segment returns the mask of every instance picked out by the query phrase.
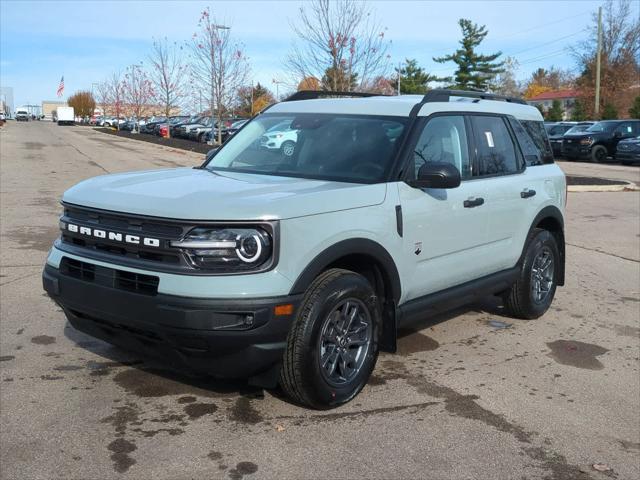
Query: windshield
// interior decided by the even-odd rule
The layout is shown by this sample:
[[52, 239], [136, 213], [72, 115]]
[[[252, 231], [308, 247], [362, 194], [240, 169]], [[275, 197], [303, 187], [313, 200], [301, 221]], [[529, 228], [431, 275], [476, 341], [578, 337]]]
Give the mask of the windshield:
[[587, 130], [592, 125], [576, 125], [568, 130], [565, 134], [565, 135], [569, 135], [583, 132]]
[[399, 147], [406, 123], [405, 118], [330, 114], [262, 114], [254, 119], [227, 142], [205, 167], [213, 171], [228, 171], [362, 183], [372, 183], [384, 180]]
[[550, 136], [555, 136], [562, 135], [568, 131], [573, 126], [569, 125], [553, 125], [547, 129], [549, 137]]
[[607, 132], [613, 130], [617, 124], [616, 122], [612, 122], [602, 121], [603, 122], [598, 122], [588, 128], [587, 128], [586, 132]]

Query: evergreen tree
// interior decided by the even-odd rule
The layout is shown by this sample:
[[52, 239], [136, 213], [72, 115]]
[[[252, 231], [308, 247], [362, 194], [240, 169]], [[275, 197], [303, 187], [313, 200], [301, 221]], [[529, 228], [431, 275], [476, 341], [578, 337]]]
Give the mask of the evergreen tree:
[[584, 104], [581, 99], [576, 100], [572, 111], [571, 120], [574, 121], [583, 121], [587, 119], [587, 116]]
[[349, 74], [348, 70], [344, 66], [340, 65], [341, 66], [333, 66], [327, 68], [321, 82], [321, 89], [325, 91], [342, 91], [347, 92], [354, 91], [357, 85], [357, 73], [353, 73]]
[[454, 54], [432, 59], [439, 63], [453, 62], [458, 66], [454, 77], [445, 77], [436, 79], [437, 81], [448, 82], [455, 81], [454, 88], [466, 90], [486, 90], [496, 76], [502, 72], [503, 62], [494, 62], [503, 53], [499, 52], [489, 55], [477, 54], [476, 49], [484, 39], [488, 33], [485, 26], [480, 26], [466, 19], [460, 19], [458, 23], [462, 30], [463, 37], [460, 42], [461, 47]]
[[564, 110], [560, 101], [558, 100], [553, 100], [551, 108], [547, 112], [546, 120], [551, 121], [555, 122], [562, 121], [563, 119]]
[[634, 102], [632, 106], [628, 111], [629, 114], [631, 118], [636, 119], [640, 119], [640, 96], [636, 96], [634, 100]]
[[[434, 81], [438, 78], [427, 73], [423, 68], [419, 66], [416, 59], [406, 59], [404, 67], [399, 70], [400, 78], [400, 89], [402, 94], [425, 94], [429, 88], [429, 82]], [[396, 71], [398, 73], [397, 68]]]
[[611, 120], [618, 119], [618, 112], [616, 108], [613, 104], [609, 103], [605, 104], [604, 108], [601, 114], [601, 119], [604, 120]]

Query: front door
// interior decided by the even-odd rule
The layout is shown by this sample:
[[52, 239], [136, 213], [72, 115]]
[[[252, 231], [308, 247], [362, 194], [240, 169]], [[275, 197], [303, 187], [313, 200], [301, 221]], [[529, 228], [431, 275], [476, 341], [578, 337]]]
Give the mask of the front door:
[[409, 176], [414, 178], [421, 166], [428, 162], [450, 162], [461, 172], [462, 182], [459, 187], [451, 189], [420, 189], [411, 187], [403, 182], [398, 183], [399, 195], [403, 217], [403, 259], [405, 270], [408, 274], [406, 290], [402, 300], [406, 301], [456, 285], [488, 274], [489, 259], [485, 255], [488, 216], [484, 200], [486, 193], [485, 181], [474, 179], [468, 136], [467, 121], [463, 115], [434, 116], [425, 124], [413, 150]]

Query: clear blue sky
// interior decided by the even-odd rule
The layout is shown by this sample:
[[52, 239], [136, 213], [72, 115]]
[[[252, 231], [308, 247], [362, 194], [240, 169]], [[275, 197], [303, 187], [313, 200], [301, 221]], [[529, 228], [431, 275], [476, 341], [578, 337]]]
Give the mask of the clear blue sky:
[[[90, 89], [92, 83], [100, 81], [115, 70], [120, 70], [147, 57], [153, 37], [165, 37], [181, 42], [191, 38], [203, 7], [209, 6], [219, 20], [231, 26], [233, 35], [244, 44], [252, 65], [252, 78], [275, 90], [272, 79], [285, 77], [283, 62], [294, 38], [289, 22], [296, 22], [300, 1], [128, 1], [95, 2], [91, 1], [24, 1], [0, 0], [0, 85], [13, 87], [16, 107], [28, 102], [37, 104], [46, 99], [54, 99], [60, 76], [65, 76], [65, 97], [78, 89]], [[587, 37], [585, 30], [601, 1], [550, 1], [372, 1], [370, 5], [392, 41], [391, 54], [394, 62], [415, 57], [427, 70], [443, 75], [451, 73], [453, 69], [432, 62], [431, 57], [453, 52], [461, 35], [456, 22], [461, 16], [487, 26], [490, 33], [480, 49], [488, 53], [501, 49], [505, 55], [514, 55], [522, 63], [518, 75], [522, 80], [538, 67], [576, 68], [566, 46]]]

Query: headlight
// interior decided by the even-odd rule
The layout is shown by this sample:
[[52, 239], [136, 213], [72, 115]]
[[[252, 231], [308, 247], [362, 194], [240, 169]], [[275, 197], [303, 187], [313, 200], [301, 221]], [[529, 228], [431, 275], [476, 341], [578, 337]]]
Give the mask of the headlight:
[[183, 249], [195, 267], [216, 271], [242, 271], [263, 269], [270, 264], [273, 256], [273, 241], [271, 233], [260, 227], [251, 228], [237, 227], [221, 227], [217, 228], [198, 228], [191, 230], [183, 240], [171, 242], [172, 247]]
[[592, 137], [587, 137], [580, 139], [580, 144], [583, 145], [591, 145], [593, 142], [594, 141]]

